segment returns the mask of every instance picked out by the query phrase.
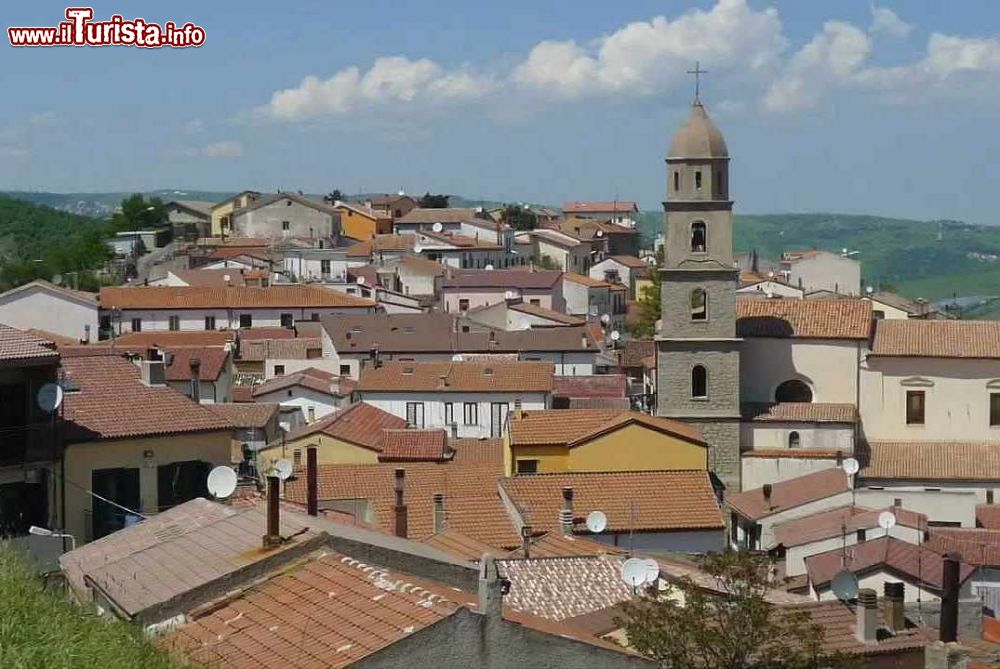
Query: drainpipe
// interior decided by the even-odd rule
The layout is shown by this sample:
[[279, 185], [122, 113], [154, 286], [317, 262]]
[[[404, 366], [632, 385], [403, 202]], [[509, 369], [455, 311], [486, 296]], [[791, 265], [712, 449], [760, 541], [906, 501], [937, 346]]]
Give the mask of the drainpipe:
[[280, 480], [277, 476], [267, 476], [267, 511], [266, 515], [267, 523], [267, 530], [263, 540], [263, 549], [269, 549], [278, 547], [281, 543], [279, 518], [280, 510], [279, 492]]

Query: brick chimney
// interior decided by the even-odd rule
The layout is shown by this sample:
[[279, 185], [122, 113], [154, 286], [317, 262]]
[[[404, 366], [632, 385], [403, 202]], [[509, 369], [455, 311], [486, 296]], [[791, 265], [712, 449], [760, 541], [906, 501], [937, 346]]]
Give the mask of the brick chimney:
[[560, 523], [563, 534], [572, 535], [574, 514], [573, 511], [573, 498], [574, 492], [572, 487], [567, 486], [562, 488], [562, 496], [563, 500], [562, 509], [560, 513]]
[[407, 538], [408, 529], [407, 524], [407, 508], [404, 502], [404, 488], [405, 470], [398, 467], [395, 471], [395, 494], [394, 517], [394, 532], [397, 537], [403, 538]]
[[857, 601], [855, 638], [862, 643], [875, 643], [877, 639], [877, 617], [878, 607], [876, 591], [870, 588], [864, 588], [859, 591]]
[[904, 601], [905, 585], [901, 582], [885, 582], [884, 586], [883, 609], [883, 618], [887, 627], [891, 630], [899, 632], [905, 628], [905, 618]]
[[445, 530], [445, 518], [444, 495], [441, 493], [435, 493], [433, 496], [433, 522], [434, 534], [439, 533]]
[[201, 363], [200, 359], [196, 357], [192, 357], [189, 362], [191, 379], [190, 394], [192, 401], [196, 403], [200, 403], [200, 371]]
[[957, 641], [959, 593], [960, 583], [960, 557], [954, 553], [947, 553], [943, 559], [942, 592], [941, 600], [939, 636], [940, 641], [947, 643]]
[[317, 455], [318, 451], [315, 445], [311, 444], [307, 446], [307, 465], [306, 469], [307, 489], [307, 513], [311, 516], [318, 516], [318, 470]]
[[530, 544], [533, 531], [532, 527], [529, 525], [523, 525], [521, 528], [521, 533], [523, 557], [527, 560], [530, 556]]

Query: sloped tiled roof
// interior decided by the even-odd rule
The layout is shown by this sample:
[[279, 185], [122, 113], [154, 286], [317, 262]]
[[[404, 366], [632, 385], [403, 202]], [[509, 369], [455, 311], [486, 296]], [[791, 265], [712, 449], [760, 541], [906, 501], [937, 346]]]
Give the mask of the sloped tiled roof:
[[192, 377], [191, 361], [197, 359], [200, 363], [199, 376], [202, 381], [217, 381], [225, 370], [230, 354], [225, 348], [208, 346], [209, 347], [178, 347], [174, 349], [167, 349], [171, 360], [166, 369], [166, 380], [171, 381], [190, 381]]
[[[889, 634], [879, 634], [877, 641], [866, 643], [859, 641], [856, 634], [857, 620], [856, 605], [839, 601], [814, 602], [781, 606], [776, 611], [777, 615], [797, 616], [808, 615], [808, 624], [819, 626], [823, 632], [821, 647], [823, 651], [831, 655], [841, 653], [852, 656], [888, 655], [910, 651], [918, 651], [927, 644], [923, 630], [916, 625], [909, 625], [902, 630]], [[875, 612], [878, 629], [887, 629], [883, 607], [879, 606]], [[907, 654], [907, 658], [914, 662], [913, 657]], [[924, 662], [921, 658], [915, 662]]]
[[80, 390], [66, 393], [64, 403], [65, 418], [70, 423], [67, 438], [70, 442], [219, 430], [229, 430], [232, 425], [203, 406], [195, 403], [179, 392], [167, 386], [147, 386], [141, 382], [139, 368], [121, 357], [104, 355], [91, 357], [76, 357], [63, 360], [62, 366], [66, 375]]
[[559, 323], [567, 325], [583, 325], [586, 321], [580, 318], [550, 309], [529, 303], [519, 302], [520, 303], [509, 304], [508, 308], [515, 311], [550, 320]]
[[554, 365], [548, 362], [509, 362], [491, 363], [469, 362], [387, 362], [378, 367], [367, 367], [361, 371], [358, 387], [359, 392], [393, 391], [416, 392], [552, 392]]
[[510, 580], [511, 588], [503, 603], [514, 609], [557, 621], [603, 609], [633, 599], [633, 589], [622, 580], [621, 569], [625, 557], [614, 555], [583, 556], [552, 558], [511, 559], [497, 561], [500, 574]]
[[313, 434], [322, 433], [332, 437], [376, 451], [381, 449], [384, 429], [405, 429], [407, 424], [405, 420], [365, 402], [358, 402], [350, 406], [325, 416], [319, 420], [292, 431], [286, 437], [286, 441], [291, 441]]
[[956, 358], [975, 359], [1000, 359], [1000, 321], [893, 319], [877, 320], [871, 355], [879, 356]]
[[1000, 505], [992, 504], [980, 504], [976, 506], [976, 518], [977, 526], [988, 529], [995, 529], [1000, 530]]
[[775, 483], [771, 487], [771, 497], [769, 502], [765, 499], [762, 487], [732, 494], [727, 497], [726, 503], [746, 518], [755, 520], [768, 516], [818, 500], [830, 497], [850, 490], [848, 478], [841, 468], [832, 468]]
[[60, 356], [52, 342], [21, 330], [0, 324], [0, 366], [11, 366], [19, 364], [36, 364], [49, 362], [54, 363], [59, 360]]
[[695, 443], [704, 445], [705, 441], [699, 429], [693, 425], [672, 419], [652, 416], [634, 411], [578, 409], [565, 410], [524, 411], [521, 418], [511, 420], [509, 424], [511, 445], [543, 445], [552, 444], [573, 446], [584, 442], [628, 424], [633, 423]]
[[610, 284], [606, 281], [594, 279], [588, 276], [571, 272], [566, 272], [563, 280], [568, 281], [589, 287], [610, 287]]
[[554, 380], [553, 395], [575, 398], [625, 398], [627, 394], [627, 377], [622, 374], [606, 374], [604, 375], [576, 376], [557, 376]]
[[350, 395], [356, 387], [356, 382], [351, 378], [344, 376], [338, 376], [324, 370], [311, 367], [292, 373], [275, 377], [253, 387], [252, 396], [259, 396], [296, 387], [301, 387], [334, 397], [345, 397]]
[[498, 555], [503, 553], [503, 550], [453, 530], [445, 530], [421, 540], [426, 544], [460, 559], [478, 562], [484, 554]]
[[271, 359], [302, 360], [320, 357], [322, 352], [322, 340], [318, 337], [291, 337], [275, 339], [268, 338], [258, 339], [246, 339], [241, 343], [240, 352], [240, 359], [244, 361], [262, 361]]
[[293, 308], [297, 307], [336, 308], [369, 308], [374, 306], [374, 302], [335, 290], [314, 286], [290, 285], [286, 286], [252, 287], [103, 287], [100, 293], [100, 303], [103, 308], [143, 309], [198, 309], [221, 308]]
[[796, 546], [833, 537], [840, 537], [844, 532], [853, 534], [859, 530], [879, 528], [878, 519], [880, 514], [888, 510], [895, 515], [898, 525], [922, 530], [927, 528], [927, 517], [922, 514], [899, 507], [893, 507], [886, 509], [870, 509], [863, 507], [848, 505], [777, 524], [773, 528], [775, 541], [787, 547]]
[[615, 255], [608, 258], [620, 264], [632, 269], [643, 270], [651, 270], [652, 266], [645, 261], [635, 256], [627, 255]]
[[387, 252], [412, 251], [416, 243], [416, 237], [412, 233], [402, 235], [377, 235], [371, 239], [359, 242], [350, 246], [345, 249], [345, 256], [351, 258], [368, 258], [380, 252]]
[[[627, 552], [623, 549], [578, 535], [567, 535], [560, 531], [550, 531], [529, 540], [529, 558], [584, 557], [611, 554], [621, 554]], [[524, 558], [523, 547], [511, 551], [506, 555], [506, 559], [520, 559]]]
[[172, 269], [168, 271], [189, 286], [206, 287], [246, 286], [244, 273], [238, 270], [226, 269], [195, 269], [191, 270], [177, 269]]
[[563, 211], [567, 213], [633, 213], [638, 210], [637, 204], [633, 201], [572, 201], [563, 204]]
[[426, 461], [445, 460], [448, 455], [446, 443], [446, 432], [441, 429], [384, 429], [383, 434], [383, 439], [379, 456], [380, 461], [388, 462], [411, 461]]
[[870, 301], [845, 299], [841, 300], [749, 299], [741, 298], [736, 300], [737, 312], [737, 335], [741, 337], [786, 337], [832, 339], [851, 339], [868, 340], [872, 321], [872, 310]]
[[443, 288], [486, 288], [509, 289], [550, 289], [562, 278], [562, 272], [557, 270], [503, 269], [505, 270], [456, 270], [446, 274], [442, 284]]
[[931, 530], [931, 535], [924, 545], [931, 549], [943, 554], [950, 553], [956, 553], [961, 556], [961, 560], [965, 563], [979, 566], [1000, 567], [1000, 530], [993, 529], [936, 527]]
[[878, 441], [859, 447], [859, 459], [862, 466], [858, 477], [870, 479], [960, 481], [988, 481], [1000, 479], [1000, 443], [927, 441]]
[[204, 405], [211, 411], [238, 428], [265, 428], [280, 410], [280, 405], [275, 403], [245, 403], [214, 403]]
[[652, 356], [654, 362], [657, 350], [655, 341], [650, 340], [631, 339], [626, 341], [621, 353], [620, 363], [622, 367], [640, 367], [645, 365], [645, 361]]
[[144, 348], [159, 347], [170, 349], [182, 346], [215, 346], [222, 347], [235, 340], [237, 333], [232, 330], [213, 330], [171, 331], [148, 331], [123, 333], [113, 339], [102, 342], [99, 344], [129, 350], [139, 350]]
[[501, 479], [501, 485], [526, 522], [536, 531], [560, 531], [559, 517], [563, 502], [562, 488], [573, 487], [575, 522], [582, 527], [582, 521], [591, 511], [602, 510], [608, 518], [607, 532], [719, 529], [725, 525], [708, 473], [700, 470], [677, 471], [612, 472], [527, 475]]
[[501, 465], [503, 461], [503, 440], [499, 438], [451, 438], [448, 442], [449, 449], [453, 451], [455, 464], [484, 464]]
[[741, 405], [741, 412], [744, 420], [749, 420], [757, 422], [796, 422], [819, 423], [844, 423], [853, 424], [857, 422], [857, 411], [854, 405], [845, 403], [825, 403], [786, 402], [782, 403], [745, 403]]
[[477, 214], [476, 209], [472, 208], [415, 208], [396, 221], [400, 223], [432, 223], [436, 222], [449, 223], [457, 223], [477, 219]]

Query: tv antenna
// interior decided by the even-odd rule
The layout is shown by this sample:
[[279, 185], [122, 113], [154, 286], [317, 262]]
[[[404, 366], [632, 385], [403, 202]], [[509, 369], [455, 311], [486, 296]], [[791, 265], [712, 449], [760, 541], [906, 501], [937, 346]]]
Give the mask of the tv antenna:
[[225, 499], [232, 495], [235, 490], [237, 483], [237, 477], [235, 472], [231, 467], [225, 466], [217, 466], [211, 470], [207, 478], [207, 488], [209, 493], [216, 499]]
[[593, 534], [598, 534], [604, 531], [607, 525], [607, 519], [606, 514], [598, 510], [596, 510], [587, 515], [586, 522], [586, 528]]

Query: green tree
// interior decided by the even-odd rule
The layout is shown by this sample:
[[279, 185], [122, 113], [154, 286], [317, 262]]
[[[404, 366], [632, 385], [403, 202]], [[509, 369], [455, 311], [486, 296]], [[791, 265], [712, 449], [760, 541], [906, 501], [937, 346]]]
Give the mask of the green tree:
[[119, 211], [114, 214], [111, 219], [112, 229], [117, 232], [126, 231], [146, 230], [164, 226], [168, 221], [168, 215], [163, 203], [160, 198], [154, 197], [147, 201], [141, 194], [134, 194], [122, 200]]
[[546, 254], [542, 254], [539, 260], [539, 268], [546, 270], [560, 270], [561, 268], [553, 259], [552, 257]]
[[418, 203], [420, 208], [449, 208], [449, 198], [450, 196], [442, 194], [431, 194], [428, 192], [420, 198]]
[[332, 205], [335, 201], [343, 201], [346, 199], [340, 189], [335, 188], [323, 198], [325, 202]]
[[766, 558], [744, 552], [705, 555], [700, 566], [717, 584], [717, 592], [710, 591], [686, 578], [679, 579], [664, 591], [644, 595], [638, 600], [625, 604], [623, 616], [618, 622], [623, 625], [630, 647], [655, 660], [666, 669], [793, 669], [842, 668], [853, 664], [842, 656], [823, 656], [824, 628], [813, 623], [808, 613], [800, 609], [780, 609], [768, 601], [770, 563]]
[[641, 339], [651, 339], [656, 333], [656, 323], [661, 317], [661, 284], [660, 271], [663, 261], [663, 246], [657, 250], [655, 265], [651, 267], [650, 277], [650, 284], [644, 288], [638, 298], [638, 319], [633, 323], [629, 324], [629, 330], [634, 337]]
[[510, 225], [513, 229], [521, 231], [528, 230], [534, 230], [537, 226], [537, 216], [529, 209], [516, 204], [508, 204], [503, 209], [501, 215], [501, 220], [506, 224]]

